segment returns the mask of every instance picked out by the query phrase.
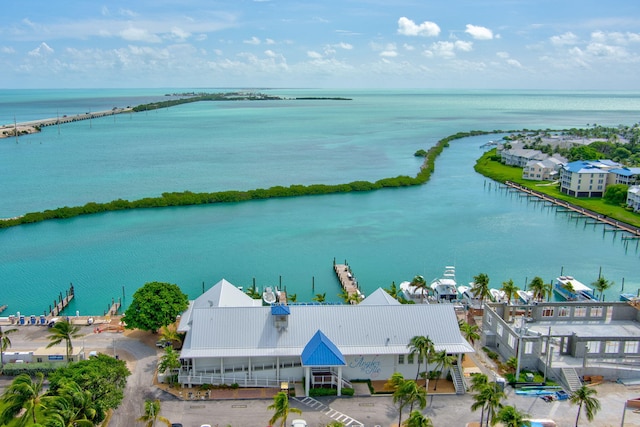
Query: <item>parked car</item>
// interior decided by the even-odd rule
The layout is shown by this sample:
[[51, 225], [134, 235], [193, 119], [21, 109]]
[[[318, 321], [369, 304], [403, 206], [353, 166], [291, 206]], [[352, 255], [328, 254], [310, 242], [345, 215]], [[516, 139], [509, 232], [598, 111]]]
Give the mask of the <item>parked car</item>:
[[163, 348], [167, 347], [172, 345], [172, 343], [173, 342], [162, 339], [161, 339], [156, 342], [156, 347]]
[[292, 422], [291, 426], [294, 427], [307, 427], [307, 423], [305, 420], [301, 419], [294, 419]]

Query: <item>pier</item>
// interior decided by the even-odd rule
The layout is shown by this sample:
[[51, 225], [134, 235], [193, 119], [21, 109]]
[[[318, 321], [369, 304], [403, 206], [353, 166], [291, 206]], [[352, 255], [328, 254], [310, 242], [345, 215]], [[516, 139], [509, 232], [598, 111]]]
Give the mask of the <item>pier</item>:
[[112, 301], [108, 309], [104, 314], [106, 316], [108, 315], [113, 316], [117, 315], [121, 307], [121, 301], [120, 297], [116, 302], [116, 300], [112, 298]]
[[[59, 315], [69, 304], [73, 300], [74, 296], [74, 288], [71, 282], [69, 289], [65, 293], [64, 298], [60, 292], [58, 299], [53, 301], [53, 305], [49, 305], [49, 312], [48, 317], [55, 317]], [[45, 315], [47, 315], [46, 312], [45, 310]]]
[[570, 212], [571, 218], [580, 217], [587, 218], [596, 221], [601, 224], [605, 225], [605, 232], [610, 231], [624, 231], [634, 237], [640, 238], [640, 228], [631, 225], [608, 217], [586, 209], [577, 206], [563, 200], [557, 199], [543, 193], [533, 190], [510, 181], [504, 181], [507, 187], [529, 195], [534, 196], [547, 202], [551, 203], [557, 207], [557, 212]]
[[350, 266], [346, 263], [346, 259], [344, 264], [336, 264], [334, 259], [333, 267], [342, 288], [347, 292], [349, 296], [348, 300], [350, 304], [357, 304], [364, 297], [361, 293], [358, 287], [357, 281], [351, 270]]
[[7, 305], [4, 305], [0, 306], [0, 313], [1, 313], [7, 309]]

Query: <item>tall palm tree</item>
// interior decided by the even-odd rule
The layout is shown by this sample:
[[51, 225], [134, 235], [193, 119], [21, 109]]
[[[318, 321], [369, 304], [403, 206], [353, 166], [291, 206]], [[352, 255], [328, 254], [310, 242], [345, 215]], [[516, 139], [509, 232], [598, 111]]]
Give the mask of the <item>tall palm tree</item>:
[[[427, 374], [426, 378], [428, 378], [428, 371], [429, 369], [428, 364], [432, 354], [435, 352], [434, 342], [427, 336], [416, 336], [412, 337], [408, 346], [410, 350], [410, 354], [414, 355], [418, 357], [418, 365], [415, 380], [417, 381], [419, 377], [420, 373], [420, 366], [422, 361], [425, 360]], [[425, 378], [425, 388], [428, 386]]]
[[553, 290], [553, 288], [552, 283], [544, 283], [543, 286], [542, 292], [543, 298], [544, 299], [546, 294], [546, 300], [549, 301], [551, 296], [552, 296]]
[[[488, 378], [486, 374], [480, 374], [473, 374], [471, 377], [471, 383], [470, 390], [480, 393], [488, 384]], [[472, 412], [479, 408], [481, 409], [481, 415], [480, 426], [482, 426], [484, 419], [484, 401], [476, 400], [475, 398], [479, 395], [474, 395], [474, 399], [475, 403], [471, 406]]]
[[398, 299], [399, 293], [398, 294], [398, 289], [395, 283], [395, 281], [392, 281], [392, 283], [390, 287], [388, 288], [383, 288], [389, 295], [395, 299]]
[[570, 395], [570, 403], [578, 405], [578, 412], [576, 418], [575, 427], [578, 427], [578, 424], [582, 408], [584, 406], [588, 421], [592, 421], [595, 415], [600, 409], [601, 406], [599, 400], [594, 396], [597, 395], [597, 390], [584, 385]]
[[480, 300], [482, 307], [484, 299], [490, 296], [489, 279], [488, 275], [484, 273], [481, 273], [473, 277], [474, 281], [470, 291]]
[[503, 282], [501, 290], [504, 292], [508, 302], [508, 305], [510, 305], [512, 299], [519, 289], [519, 287], [515, 285], [512, 279], [507, 280], [509, 281]]
[[3, 330], [0, 325], [0, 372], [3, 367], [3, 357], [4, 353], [7, 349], [11, 347], [11, 342], [8, 335], [19, 330], [14, 328]]
[[455, 360], [453, 356], [448, 355], [445, 350], [435, 353], [433, 357], [433, 362], [435, 362], [436, 366], [435, 370], [441, 369], [443, 372], [436, 377], [434, 385], [434, 392], [437, 388], [438, 378], [441, 377], [444, 372], [452, 366]]
[[614, 282], [611, 282], [607, 280], [604, 276], [600, 276], [596, 281], [592, 283], [592, 285], [600, 294], [600, 295], [599, 299], [602, 300], [603, 294], [604, 291], [608, 289], [614, 285]]
[[303, 412], [299, 409], [294, 407], [289, 407], [289, 401], [287, 393], [283, 392], [279, 392], [273, 398], [274, 402], [266, 409], [274, 410], [274, 414], [269, 421], [270, 426], [271, 425], [275, 424], [278, 419], [281, 419], [280, 427], [285, 427], [287, 419], [290, 413], [295, 413], [300, 414]]
[[505, 394], [498, 386], [495, 382], [488, 385], [485, 389], [487, 392], [486, 408], [487, 416], [487, 426], [489, 423], [494, 424], [494, 418], [498, 410], [502, 408], [502, 400], [507, 399]]
[[414, 410], [416, 411], [411, 411], [409, 417], [404, 421], [403, 426], [408, 427], [433, 427], [433, 423], [430, 418], [426, 417], [420, 411]]
[[500, 421], [504, 427], [527, 427], [531, 426], [531, 422], [525, 419], [528, 415], [517, 410], [515, 406], [508, 405], [502, 407], [498, 412], [494, 420], [495, 422]]
[[165, 372], [169, 369], [169, 383], [172, 384], [174, 383], [174, 370], [178, 369], [181, 365], [180, 358], [180, 354], [176, 351], [170, 346], [165, 347], [165, 353], [161, 356], [159, 365], [158, 366], [158, 372]]
[[399, 385], [395, 392], [393, 394], [393, 402], [398, 405], [399, 418], [398, 425], [402, 425], [402, 411], [409, 403], [412, 407], [416, 402], [421, 410], [426, 406], [426, 390], [418, 385], [414, 380], [404, 380]]
[[254, 282], [252, 286], [245, 291], [245, 293], [253, 299], [260, 299], [262, 296], [258, 290]]
[[473, 346], [475, 343], [475, 341], [481, 338], [479, 331], [479, 326], [474, 324], [472, 325], [464, 321], [460, 321], [459, 326], [460, 330], [467, 341], [468, 340]]
[[528, 286], [530, 290], [533, 294], [533, 299], [539, 301], [544, 299], [545, 290], [544, 289], [544, 282], [542, 278], [536, 276], [531, 281]]
[[160, 415], [160, 402], [157, 398], [156, 400], [146, 400], [144, 410], [145, 412], [143, 416], [140, 417], [135, 421], [144, 422], [146, 427], [154, 427], [157, 421], [164, 423], [169, 427], [171, 426], [171, 422], [166, 418]]
[[160, 329], [160, 338], [168, 342], [175, 343], [181, 343], [184, 337], [184, 335], [177, 331], [177, 327], [174, 323], [166, 326], [162, 326]]
[[24, 409], [24, 413], [20, 417], [20, 421], [18, 425], [23, 426], [29, 423], [36, 423], [36, 412], [46, 407], [42, 399], [44, 375], [38, 372], [34, 381], [27, 373], [18, 375], [4, 393], [2, 397], [2, 401], [4, 405], [4, 409], [0, 415], [0, 425], [6, 425]]
[[287, 294], [287, 299], [292, 303], [296, 303], [297, 301], [297, 294], [293, 293], [294, 294]]
[[423, 276], [419, 275], [417, 275], [411, 280], [410, 285], [415, 287], [416, 291], [420, 291], [420, 301], [422, 304], [425, 293], [425, 291], [428, 295], [429, 288]]
[[346, 288], [342, 288], [341, 292], [337, 295], [343, 300], [343, 302], [347, 304], [350, 303], [350, 295]]
[[55, 324], [49, 331], [49, 335], [48, 339], [51, 341], [47, 346], [47, 348], [60, 344], [64, 340], [66, 344], [66, 360], [69, 364], [70, 355], [73, 350], [72, 339], [81, 337], [80, 327], [72, 324], [67, 320], [63, 320], [55, 323]]

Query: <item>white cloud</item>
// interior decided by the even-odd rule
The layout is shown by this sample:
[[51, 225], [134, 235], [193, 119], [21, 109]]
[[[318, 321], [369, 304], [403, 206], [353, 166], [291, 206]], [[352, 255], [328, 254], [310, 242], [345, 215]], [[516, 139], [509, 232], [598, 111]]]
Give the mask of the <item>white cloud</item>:
[[315, 59], [319, 59], [323, 58], [323, 55], [315, 51], [307, 51], [307, 56], [310, 58]]
[[578, 43], [578, 37], [571, 32], [567, 32], [563, 34], [558, 36], [551, 36], [550, 40], [552, 44], [557, 46], [574, 45]]
[[509, 53], [501, 51], [496, 53], [496, 56], [500, 57], [498, 58], [506, 59], [510, 57]]
[[268, 38], [266, 39], [265, 40], [265, 44], [269, 45], [273, 45], [277, 43], [272, 39]]
[[513, 59], [509, 59], [505, 62], [507, 62], [507, 64], [513, 67], [518, 68], [522, 68], [522, 67], [521, 63], [517, 60]]
[[397, 51], [391, 50], [385, 50], [387, 51], [382, 51], [379, 55], [384, 58], [390, 58], [397, 57], [398, 55]]
[[606, 57], [623, 59], [628, 56], [627, 51], [623, 47], [603, 44], [604, 43], [590, 43], [586, 48], [586, 52], [592, 56], [601, 57]]
[[171, 29], [171, 38], [174, 40], [179, 41], [183, 41], [189, 38], [191, 35], [190, 33], [179, 28], [175, 27]]
[[405, 17], [401, 17], [398, 21], [398, 33], [402, 35], [411, 36], [419, 36], [432, 37], [440, 35], [440, 27], [436, 23], [432, 22], [426, 21], [418, 25], [413, 21]]
[[472, 36], [474, 39], [481, 40], [489, 40], [493, 39], [493, 31], [485, 27], [472, 25], [467, 23], [465, 32]]
[[460, 51], [467, 52], [472, 50], [472, 42], [458, 41], [453, 42], [447, 41], [439, 41], [432, 44], [430, 51], [434, 54], [441, 57], [446, 58], [452, 58], [456, 56], [455, 51]]
[[38, 47], [28, 52], [28, 55], [33, 56], [43, 56], [48, 55], [54, 53], [54, 50], [44, 42], [42, 42]]
[[353, 48], [353, 46], [351, 44], [342, 42], [334, 45], [333, 46], [346, 50], [352, 50]]
[[252, 38], [248, 40], [244, 40], [243, 43], [248, 44], [254, 45], [258, 45], [261, 43], [260, 39], [254, 36]]
[[149, 33], [146, 29], [136, 28], [131, 27], [122, 31], [118, 34], [125, 40], [138, 42], [157, 43], [161, 42], [161, 38], [152, 33]]
[[471, 51], [473, 47], [473, 43], [471, 42], [461, 41], [459, 40], [454, 43], [456, 49], [462, 51], [467, 52]]
[[12, 47], [8, 47], [4, 46], [0, 48], [0, 52], [3, 53], [7, 54], [11, 54], [15, 53], [15, 51]]
[[404, 45], [403, 43], [403, 48], [408, 51], [414, 51], [415, 49], [415, 47], [411, 45], [405, 43]]

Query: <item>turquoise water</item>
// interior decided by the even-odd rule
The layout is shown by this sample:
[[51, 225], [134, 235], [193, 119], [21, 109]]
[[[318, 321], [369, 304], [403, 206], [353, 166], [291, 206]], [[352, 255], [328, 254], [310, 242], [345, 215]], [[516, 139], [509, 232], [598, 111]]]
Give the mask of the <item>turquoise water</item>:
[[[358, 194], [344, 194], [221, 205], [119, 212], [0, 230], [0, 277], [3, 283], [0, 304], [10, 305], [6, 313], [41, 313], [58, 293], [74, 282], [78, 296], [70, 311], [101, 313], [113, 298], [128, 297], [146, 281], [176, 282], [193, 298], [223, 277], [237, 285], [284, 285], [302, 301], [325, 291], [328, 300], [338, 300], [339, 287], [330, 267], [333, 259], [349, 261], [365, 292], [422, 274], [429, 280], [441, 274], [445, 265], [456, 264], [460, 284], [483, 271], [497, 288], [511, 277], [520, 287], [537, 275], [549, 282], [562, 271], [590, 284], [600, 271], [616, 284], [607, 294], [607, 299], [617, 299], [623, 277], [627, 293], [639, 288], [638, 249], [599, 227], [588, 226], [501, 190], [473, 171], [473, 164], [482, 152], [478, 147], [492, 137], [475, 137], [453, 142], [437, 160], [436, 172], [426, 186]], [[74, 123], [16, 140], [0, 140], [0, 183], [0, 216], [7, 217], [30, 211], [94, 201], [155, 196], [164, 191], [247, 189], [299, 183], [337, 183], [416, 173], [420, 163], [412, 154], [453, 133], [467, 130], [580, 127], [592, 122], [604, 125], [633, 124], [640, 109], [640, 98], [634, 93], [585, 93], [480, 91], [366, 91], [272, 90], [282, 96], [346, 96], [353, 101], [287, 101], [198, 103], [157, 111]], [[100, 91], [101, 105], [126, 106], [172, 90], [147, 91]], [[47, 94], [46, 109], [59, 103], [66, 111], [92, 100], [92, 91]], [[0, 117], [12, 117], [13, 100], [22, 98], [15, 90], [0, 100]], [[37, 117], [50, 117], [33, 93], [19, 107], [26, 111], [31, 103]]]

